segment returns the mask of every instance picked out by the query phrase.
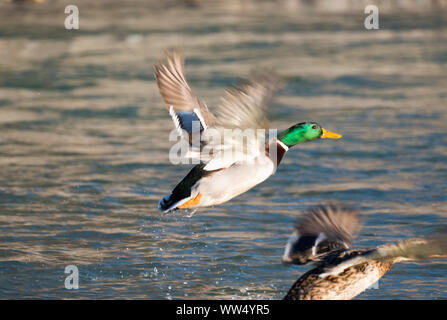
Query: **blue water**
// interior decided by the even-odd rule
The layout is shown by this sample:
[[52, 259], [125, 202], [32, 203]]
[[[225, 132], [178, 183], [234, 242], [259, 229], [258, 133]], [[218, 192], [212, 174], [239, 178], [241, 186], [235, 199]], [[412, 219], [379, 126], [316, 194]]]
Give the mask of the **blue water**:
[[[86, 12], [79, 31], [65, 31], [57, 10], [1, 11], [0, 18], [0, 298], [118, 298], [173, 299], [192, 298], [215, 299], [277, 299], [283, 297], [295, 280], [311, 266], [285, 266], [279, 260], [296, 218], [310, 205], [335, 199], [359, 207], [365, 224], [354, 245], [364, 247], [446, 231], [447, 213], [447, 112], [447, 24], [443, 14], [420, 15], [400, 13], [382, 16], [380, 31], [363, 30], [363, 16], [334, 14], [305, 15], [298, 12], [228, 11], [204, 11], [200, 8], [163, 10], [135, 9], [132, 17], [120, 19], [120, 10], [114, 7], [105, 13], [98, 8]], [[272, 107], [272, 126], [281, 130], [304, 120], [316, 121], [329, 130], [344, 135], [342, 140], [314, 142], [292, 148], [273, 177], [241, 196], [219, 207], [200, 209], [192, 218], [180, 213], [165, 216], [156, 209], [158, 200], [170, 191], [192, 166], [174, 166], [168, 162], [169, 134], [173, 127], [154, 82], [152, 65], [163, 56], [164, 48], [183, 47], [187, 57], [186, 72], [192, 89], [212, 108], [218, 104], [224, 88], [260, 66], [276, 68], [288, 81]], [[357, 299], [447, 299], [446, 259], [424, 261], [399, 263], [379, 281], [379, 289], [368, 290]], [[67, 290], [64, 286], [66, 265], [77, 265], [80, 273], [79, 290]]]

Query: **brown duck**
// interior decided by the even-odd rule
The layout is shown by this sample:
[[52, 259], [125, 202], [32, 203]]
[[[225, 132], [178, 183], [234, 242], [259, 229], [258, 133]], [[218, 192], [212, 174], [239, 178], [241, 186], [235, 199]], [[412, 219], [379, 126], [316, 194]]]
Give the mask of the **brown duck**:
[[304, 217], [297, 225], [287, 244], [282, 260], [286, 263], [301, 264], [312, 262], [316, 263], [316, 267], [307, 272], [296, 281], [287, 294], [284, 299], [289, 300], [345, 300], [354, 298], [376, 282], [391, 269], [394, 263], [405, 260], [423, 259], [433, 257], [447, 257], [447, 236], [428, 239], [409, 239], [368, 249], [352, 249], [351, 244], [353, 238], [360, 228], [359, 217], [355, 209], [332, 204], [310, 208]]

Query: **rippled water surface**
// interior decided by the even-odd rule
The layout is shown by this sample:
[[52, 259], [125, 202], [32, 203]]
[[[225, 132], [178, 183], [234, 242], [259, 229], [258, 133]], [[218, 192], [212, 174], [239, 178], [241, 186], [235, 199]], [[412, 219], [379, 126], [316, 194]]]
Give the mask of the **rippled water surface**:
[[[110, 7], [106, 14], [98, 8], [81, 11], [81, 28], [77, 31], [63, 30], [63, 11], [25, 8], [19, 12], [9, 9], [0, 13], [0, 298], [132, 298], [279, 299], [309, 266], [284, 266], [279, 260], [296, 218], [308, 205], [335, 199], [357, 205], [363, 214], [365, 224], [355, 245], [371, 246], [446, 230], [447, 179], [447, 30], [446, 15], [439, 13], [382, 15], [379, 31], [366, 31], [363, 27], [364, 15], [278, 13], [260, 10], [224, 11], [195, 8], [160, 10]], [[223, 206], [199, 210], [192, 218], [180, 213], [165, 216], [156, 209], [157, 202], [184, 176], [191, 166], [174, 166], [168, 162], [169, 136], [172, 124], [154, 82], [152, 65], [163, 56], [163, 49], [182, 46], [187, 57], [186, 72], [192, 89], [213, 109], [225, 87], [259, 67], [276, 68], [288, 81], [272, 109], [273, 127], [283, 129], [302, 120], [317, 121], [329, 130], [343, 134], [343, 140], [314, 142], [292, 148], [273, 177]], [[368, 290], [357, 299], [447, 299], [446, 259], [397, 264], [379, 283], [379, 289]], [[75, 264], [80, 270], [80, 288], [76, 291], [64, 289], [64, 267]]]

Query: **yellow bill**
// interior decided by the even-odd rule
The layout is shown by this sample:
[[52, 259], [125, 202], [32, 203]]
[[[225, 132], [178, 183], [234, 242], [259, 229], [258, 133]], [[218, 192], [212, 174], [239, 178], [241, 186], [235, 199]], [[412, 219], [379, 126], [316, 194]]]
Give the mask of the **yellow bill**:
[[325, 130], [327, 129], [322, 128], [323, 134], [319, 137], [325, 139], [338, 139], [342, 137], [342, 135]]

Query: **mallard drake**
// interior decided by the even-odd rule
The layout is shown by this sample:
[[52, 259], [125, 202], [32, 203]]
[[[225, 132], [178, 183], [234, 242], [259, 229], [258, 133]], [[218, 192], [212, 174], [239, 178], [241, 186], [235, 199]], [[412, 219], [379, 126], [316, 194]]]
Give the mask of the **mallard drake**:
[[[221, 204], [245, 192], [265, 180], [273, 174], [287, 151], [297, 144], [320, 139], [339, 139], [341, 135], [327, 131], [315, 122], [301, 122], [285, 130], [265, 143], [258, 135], [242, 135], [248, 129], [268, 129], [266, 114], [272, 98], [279, 85], [278, 78], [272, 73], [262, 73], [255, 76], [249, 81], [227, 90], [219, 107], [219, 117], [215, 117], [204, 103], [201, 103], [191, 90], [184, 76], [184, 62], [182, 54], [175, 50], [171, 53], [166, 52], [166, 61], [154, 66], [157, 85], [178, 132], [188, 142], [191, 149], [184, 157], [201, 160], [173, 190], [170, 194], [161, 199], [158, 205], [159, 209], [166, 212], [177, 209], [187, 209]], [[232, 130], [232, 134], [236, 132], [236, 137], [227, 138], [228, 130]], [[200, 133], [199, 145], [192, 140]], [[209, 139], [217, 134], [225, 139]]]
[[321, 205], [310, 209], [301, 221], [297, 224], [293, 233], [286, 246], [282, 261], [286, 263], [303, 264], [310, 262], [316, 263], [316, 267], [307, 272], [296, 281], [287, 294], [284, 299], [289, 300], [345, 300], [354, 298], [376, 282], [391, 269], [394, 263], [404, 260], [421, 259], [432, 257], [447, 257], [447, 236], [428, 239], [409, 239], [368, 249], [352, 249], [351, 245], [353, 237], [360, 227], [358, 214], [356, 210], [338, 205], [331, 204], [325, 206]]

